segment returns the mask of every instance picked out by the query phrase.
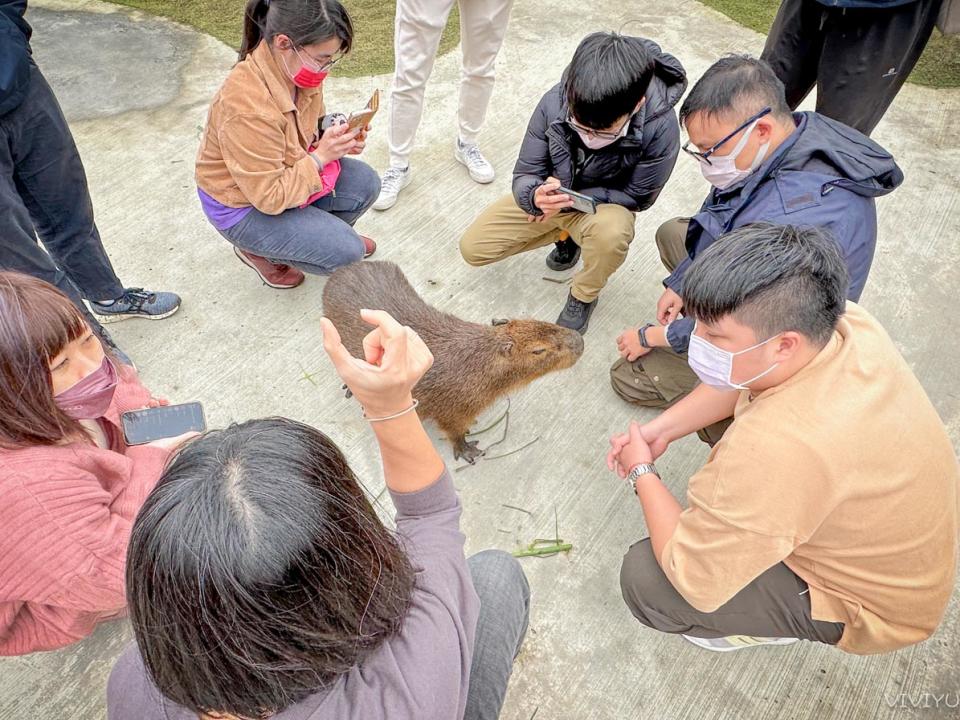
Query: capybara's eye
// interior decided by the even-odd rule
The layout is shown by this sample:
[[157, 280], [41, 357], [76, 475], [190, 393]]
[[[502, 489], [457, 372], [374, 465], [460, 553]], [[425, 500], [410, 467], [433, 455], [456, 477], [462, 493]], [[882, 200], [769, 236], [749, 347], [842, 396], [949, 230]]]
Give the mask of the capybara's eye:
[[546, 348], [537, 348], [539, 349], [534, 349], [532, 352], [533, 354], [538, 355], [542, 354], [546, 352]]

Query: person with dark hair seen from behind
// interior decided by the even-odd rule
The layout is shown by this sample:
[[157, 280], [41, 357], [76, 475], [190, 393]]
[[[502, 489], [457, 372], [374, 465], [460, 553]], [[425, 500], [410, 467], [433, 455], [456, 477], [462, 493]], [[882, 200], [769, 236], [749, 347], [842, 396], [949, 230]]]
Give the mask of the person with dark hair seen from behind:
[[[81, 309], [88, 324], [113, 348], [113, 342], [100, 324], [131, 318], [164, 319], [177, 311], [181, 301], [177, 294], [124, 287], [116, 275], [96, 227], [84, 168], [72, 135], [54, 93], [34, 61], [30, 44], [32, 29], [25, 19], [27, 0], [0, 0], [0, 269], [26, 273], [57, 286]], [[88, 299], [95, 318], [83, 301]]]
[[[583, 38], [559, 83], [544, 94], [528, 125], [513, 175], [513, 192], [490, 205], [469, 227], [459, 243], [463, 257], [470, 265], [485, 265], [522, 252], [555, 244], [546, 262], [553, 271], [573, 268], [583, 254], [583, 267], [577, 274], [557, 324], [585, 333], [603, 287], [625, 259], [634, 234], [635, 213], [651, 208], [672, 172], [679, 152], [679, 127], [674, 109], [686, 87], [686, 74], [678, 60], [648, 39], [598, 31]], [[587, 196], [596, 202], [596, 214], [572, 210], [573, 198], [558, 190], [562, 187]]]
[[[716, 652], [807, 639], [861, 655], [889, 652], [926, 640], [940, 624], [953, 590], [957, 555], [960, 469], [944, 425], [913, 372], [879, 322], [846, 297], [850, 279], [836, 243], [815, 229], [760, 224], [743, 226], [719, 239], [691, 264], [684, 283], [684, 304], [695, 323], [688, 360], [702, 385], [654, 420], [612, 437], [607, 466], [627, 478], [641, 505], [650, 537], [632, 546], [622, 562], [621, 583], [625, 603], [640, 622], [662, 632], [678, 633], [702, 648]], [[654, 462], [676, 439], [733, 414], [734, 420], [701, 469], [689, 479], [685, 511], [659, 478]]]
[[942, 0], [782, 0], [761, 55], [785, 85], [787, 103], [794, 110], [812, 90], [816, 86], [816, 111], [869, 135], [882, 118], [920, 58], [937, 22]]
[[196, 163], [196, 176], [201, 206], [211, 224], [232, 245], [239, 260], [255, 271], [266, 285], [281, 290], [302, 284], [305, 272], [322, 275], [373, 254], [377, 244], [354, 231], [353, 224], [365, 213], [379, 193], [379, 179], [370, 166], [349, 156], [362, 153], [369, 128], [350, 129], [343, 113], [325, 114], [322, 84], [335, 66], [352, 48], [354, 31], [349, 14], [339, 0], [247, 0], [240, 57], [211, 104]]
[[[873, 259], [877, 237], [876, 197], [888, 194], [903, 182], [903, 173], [887, 151], [857, 131], [814, 112], [792, 113], [784, 98], [783, 85], [764, 61], [747, 56], [729, 55], [712, 64], [685, 99], [678, 115], [690, 138], [682, 148], [713, 186], [698, 213], [691, 218], [675, 218], [661, 225], [656, 235], [661, 260], [669, 272], [653, 321], [624, 330], [616, 339], [620, 359], [610, 368], [613, 390], [626, 401], [657, 409], [671, 406], [697, 385], [697, 378], [685, 360], [694, 322], [681, 314], [684, 277], [692, 262], [719, 237], [746, 224], [760, 221], [822, 228], [835, 241], [845, 261], [850, 278], [847, 299], [860, 300]], [[714, 445], [730, 422], [726, 419], [699, 431], [702, 440]]]
[[135, 643], [117, 661], [107, 687], [108, 720], [274, 719], [279, 720], [493, 720], [499, 716], [514, 661], [526, 633], [530, 592], [519, 562], [507, 553], [486, 550], [465, 560], [460, 505], [451, 477], [420, 423], [411, 392], [434, 360], [421, 338], [383, 311], [361, 311], [372, 330], [364, 342], [365, 361], [350, 356], [332, 323], [323, 318], [324, 347], [337, 371], [360, 404], [379, 445], [385, 480], [396, 510], [396, 533], [386, 529], [340, 450], [324, 433], [282, 417], [254, 420], [197, 438], [175, 456], [135, 522], [128, 559], [127, 586]]
[[124, 614], [124, 562], [132, 523], [139, 508], [159, 478], [170, 450], [187, 435], [129, 448], [124, 441], [119, 418], [123, 412], [165, 404], [141, 385], [133, 368], [115, 362], [72, 301], [51, 284], [21, 273], [0, 272], [0, 559], [0, 657], [62, 647], [88, 636], [99, 622]]

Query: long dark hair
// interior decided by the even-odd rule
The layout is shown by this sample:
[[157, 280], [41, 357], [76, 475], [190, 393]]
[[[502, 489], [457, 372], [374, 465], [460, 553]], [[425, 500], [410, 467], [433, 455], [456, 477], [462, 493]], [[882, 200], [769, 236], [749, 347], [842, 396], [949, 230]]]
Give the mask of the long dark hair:
[[245, 10], [243, 36], [238, 59], [243, 60], [263, 40], [270, 41], [278, 34], [287, 35], [296, 47], [324, 41], [337, 36], [340, 40], [342, 53], [350, 52], [353, 40], [353, 25], [346, 8], [337, 0], [248, 0]]
[[82, 426], [63, 412], [55, 403], [49, 366], [50, 360], [62, 351], [69, 343], [81, 337], [90, 329], [78, 308], [53, 285], [30, 276], [14, 272], [0, 271], [0, 449], [57, 444], [68, 436], [83, 436]]
[[397, 539], [382, 525], [341, 452], [329, 438], [312, 427], [281, 417], [250, 421], [206, 434], [188, 444], [174, 457], [136, 518], [129, 546], [126, 577], [130, 616], [143, 661], [153, 681], [166, 698], [199, 714], [260, 718], [277, 712], [328, 686], [399, 631], [409, 606], [415, 573]]

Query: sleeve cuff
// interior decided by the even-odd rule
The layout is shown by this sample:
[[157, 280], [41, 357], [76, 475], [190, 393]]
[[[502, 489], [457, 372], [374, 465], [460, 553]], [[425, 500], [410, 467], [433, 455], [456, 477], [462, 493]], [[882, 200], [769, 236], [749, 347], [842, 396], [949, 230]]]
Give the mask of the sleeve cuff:
[[409, 517], [422, 517], [432, 515], [456, 507], [458, 503], [457, 495], [448, 469], [444, 468], [443, 472], [434, 483], [418, 491], [411, 493], [399, 493], [389, 490], [390, 494], [397, 512], [398, 519], [404, 516]]
[[675, 352], [680, 353], [687, 352], [689, 346], [690, 336], [693, 333], [694, 323], [693, 319], [684, 317], [671, 322], [667, 327], [665, 334], [667, 340], [670, 346]]

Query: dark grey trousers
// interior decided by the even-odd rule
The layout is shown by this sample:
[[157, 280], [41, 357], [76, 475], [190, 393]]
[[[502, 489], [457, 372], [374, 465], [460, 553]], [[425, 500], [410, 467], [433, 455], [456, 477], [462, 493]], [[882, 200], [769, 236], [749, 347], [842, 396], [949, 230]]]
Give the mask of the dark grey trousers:
[[812, 619], [807, 584], [783, 563], [779, 563], [762, 574], [714, 612], [705, 614], [691, 606], [677, 591], [663, 572], [655, 557], [649, 539], [644, 539], [631, 547], [624, 558], [621, 570], [621, 588], [624, 599], [634, 616], [643, 624], [665, 633], [683, 633], [694, 637], [715, 638], [733, 635], [798, 638], [834, 645], [840, 641], [844, 627], [842, 623], [823, 622]]
[[476, 591], [480, 599], [480, 608], [464, 720], [496, 720], [500, 714], [515, 659], [520, 650], [528, 627], [530, 596], [529, 586], [519, 562], [508, 553], [495, 550], [486, 550], [468, 558], [468, 565]]
[[921, 0], [893, 7], [871, 8], [847, 8], [827, 7], [816, 0], [782, 0], [761, 57], [768, 62], [785, 86], [787, 103], [795, 109], [813, 88], [817, 87], [817, 111], [869, 135], [887, 110], [920, 57], [934, 27], [942, 0]]

